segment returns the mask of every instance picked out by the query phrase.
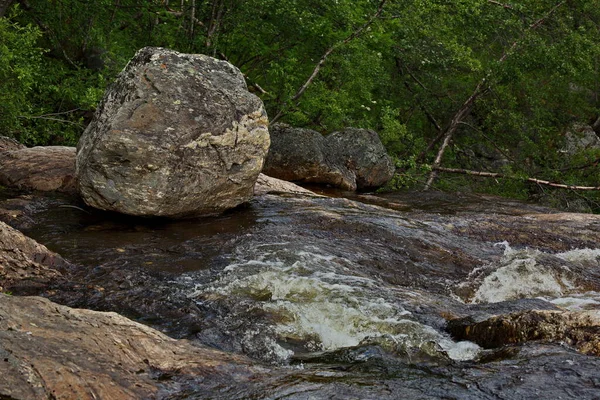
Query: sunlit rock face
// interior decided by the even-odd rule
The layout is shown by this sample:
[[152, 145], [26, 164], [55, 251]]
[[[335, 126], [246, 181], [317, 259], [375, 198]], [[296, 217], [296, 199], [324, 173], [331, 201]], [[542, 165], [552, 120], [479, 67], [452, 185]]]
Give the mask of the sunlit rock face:
[[143, 48], [135, 55], [105, 94], [93, 120], [82, 136], [77, 148], [77, 173], [80, 193], [87, 204], [96, 208], [140, 216], [190, 217], [218, 214], [249, 200], [269, 146], [268, 120], [261, 100], [249, 92], [240, 71], [229, 63], [206, 56], [185, 54], [161, 48]]

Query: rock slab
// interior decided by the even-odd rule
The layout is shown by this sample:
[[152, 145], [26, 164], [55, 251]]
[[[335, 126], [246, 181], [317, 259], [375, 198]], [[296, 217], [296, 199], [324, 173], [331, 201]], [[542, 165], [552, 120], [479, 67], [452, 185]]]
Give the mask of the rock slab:
[[2, 222], [0, 222], [0, 291], [23, 292], [45, 285], [62, 277], [60, 270], [69, 265], [61, 256], [52, 252], [45, 247]]
[[386, 184], [394, 175], [394, 166], [392, 160], [387, 154], [376, 132], [370, 130], [350, 128], [324, 136], [318, 132], [308, 129], [296, 128], [283, 124], [275, 124], [270, 127], [271, 145], [265, 164], [264, 173], [270, 176], [284, 180], [311, 183], [328, 184], [346, 190], [354, 191], [358, 189], [363, 190], [376, 188]]
[[[75, 148], [62, 146], [44, 146], [29, 148], [15, 147], [10, 146], [7, 151], [0, 152], [0, 185], [28, 190], [55, 191], [70, 193], [76, 193], [75, 160]], [[4, 148], [4, 143], [0, 142], [0, 149]]]
[[142, 48], [132, 59], [107, 91], [92, 121], [82, 136], [77, 147], [77, 172], [80, 192], [85, 202], [92, 207], [138, 216], [190, 217], [218, 214], [249, 200], [253, 193], [253, 186], [261, 170], [269, 145], [268, 120], [261, 100], [249, 92], [241, 72], [229, 63], [206, 56], [186, 54], [160, 48]]
[[195, 346], [188, 341], [172, 339], [157, 331], [112, 312], [101, 312], [65, 307], [40, 297], [19, 297], [0, 294], [0, 398], [28, 400], [51, 399], [131, 399], [165, 398], [180, 389], [181, 382], [191, 379], [195, 380], [198, 390], [205, 391], [247, 381], [258, 371], [250, 366], [248, 360], [243, 357]]

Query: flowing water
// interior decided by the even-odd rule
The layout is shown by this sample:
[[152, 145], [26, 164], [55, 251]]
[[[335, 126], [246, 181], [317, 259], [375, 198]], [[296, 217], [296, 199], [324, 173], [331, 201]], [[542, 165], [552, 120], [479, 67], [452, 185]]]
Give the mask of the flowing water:
[[[345, 198], [334, 192], [332, 197], [297, 197], [266, 195], [221, 217], [186, 221], [141, 220], [74, 208], [83, 206], [61, 196], [36, 201], [28, 234], [77, 265], [70, 271], [75, 280], [86, 284], [58, 287], [46, 294], [53, 299], [70, 305], [122, 312], [177, 337], [186, 337], [215, 348], [244, 354], [283, 373], [275, 379], [209, 396], [217, 398], [437, 398], [600, 398], [600, 361], [557, 343], [530, 343], [512, 348], [484, 349], [474, 343], [454, 339], [445, 329], [447, 320], [482, 313], [497, 314], [532, 309], [600, 310], [600, 219], [594, 217], [570, 230], [554, 210], [496, 198], [440, 194], [410, 194]], [[191, 386], [184, 398], [204, 398], [202, 391]]]

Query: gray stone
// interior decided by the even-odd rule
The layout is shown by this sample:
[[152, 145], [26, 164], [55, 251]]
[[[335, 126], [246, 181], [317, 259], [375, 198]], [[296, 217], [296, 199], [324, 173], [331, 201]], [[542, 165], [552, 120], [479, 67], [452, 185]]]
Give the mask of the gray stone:
[[4, 136], [0, 136], [0, 152], [15, 150], [21, 149], [26, 147], [14, 139]]
[[573, 124], [565, 134], [565, 143], [562, 152], [569, 155], [573, 155], [581, 151], [584, 151], [590, 149], [600, 149], [600, 138], [592, 126], [581, 124]]
[[327, 184], [347, 190], [368, 189], [375, 188], [383, 185], [392, 178], [394, 171], [393, 162], [387, 154], [376, 132], [369, 130], [349, 128], [324, 137], [318, 132], [307, 129], [295, 128], [282, 124], [274, 124], [270, 129], [272, 143], [265, 164], [264, 173], [283, 180]]
[[115, 82], [107, 91], [92, 121], [84, 133], [77, 147], [77, 172], [80, 192], [85, 202], [92, 207], [140, 216], [189, 217], [218, 214], [249, 200], [269, 146], [268, 121], [261, 99], [248, 92], [242, 75], [238, 69], [226, 62], [202, 55], [192, 55], [159, 48], [144, 48], [139, 51], [120, 74]]
[[283, 124], [274, 124], [269, 128], [271, 139], [271, 146], [265, 162], [263, 172], [267, 175], [288, 181], [296, 181], [310, 183], [324, 183], [350, 190], [356, 189], [351, 175], [348, 171], [338, 168], [334, 161], [327, 158], [325, 139], [320, 133], [310, 129], [296, 128]]
[[303, 195], [321, 197], [315, 193], [292, 183], [265, 175], [261, 173], [256, 182], [254, 189], [254, 194], [258, 196], [266, 194], [286, 194]]
[[333, 133], [326, 137], [326, 145], [325, 149], [329, 159], [333, 159], [342, 168], [346, 168], [350, 175], [354, 175], [355, 185], [357, 189], [367, 189], [376, 188], [382, 186], [390, 180], [393, 176], [395, 169], [393, 162], [387, 153], [376, 132], [367, 129], [347, 128], [342, 131]]

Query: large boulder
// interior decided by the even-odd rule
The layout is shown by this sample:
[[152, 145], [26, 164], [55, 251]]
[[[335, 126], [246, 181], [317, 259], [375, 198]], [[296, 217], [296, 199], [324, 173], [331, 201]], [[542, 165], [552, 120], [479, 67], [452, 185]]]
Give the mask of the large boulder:
[[[0, 185], [30, 190], [51, 191], [57, 191], [69, 193], [76, 193], [75, 161], [75, 147], [55, 146], [24, 148], [7, 143], [10, 150], [0, 152]], [[1, 146], [7, 142], [0, 142]]]
[[80, 193], [87, 204], [96, 208], [141, 216], [191, 217], [216, 214], [249, 200], [269, 146], [268, 120], [261, 99], [248, 92], [242, 73], [229, 63], [202, 55], [184, 54], [161, 48], [142, 48], [132, 59], [107, 91], [92, 121], [82, 136], [77, 148], [77, 173]]
[[370, 130], [350, 128], [324, 136], [317, 132], [307, 129], [294, 128], [283, 124], [275, 124], [270, 127], [271, 139], [271, 147], [265, 163], [264, 173], [280, 179], [302, 182], [327, 184], [347, 190], [370, 189], [382, 186], [392, 178], [394, 171], [393, 162], [387, 154], [376, 132]]

